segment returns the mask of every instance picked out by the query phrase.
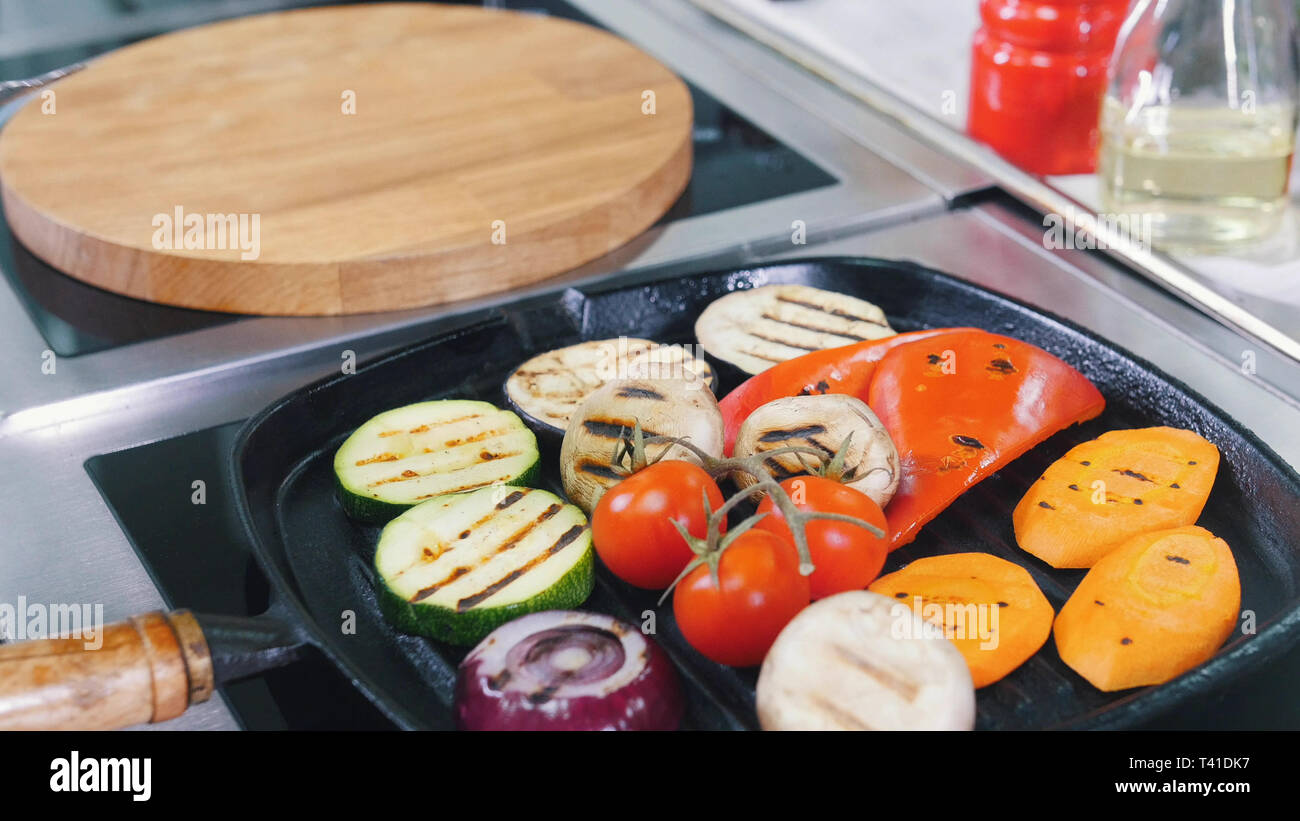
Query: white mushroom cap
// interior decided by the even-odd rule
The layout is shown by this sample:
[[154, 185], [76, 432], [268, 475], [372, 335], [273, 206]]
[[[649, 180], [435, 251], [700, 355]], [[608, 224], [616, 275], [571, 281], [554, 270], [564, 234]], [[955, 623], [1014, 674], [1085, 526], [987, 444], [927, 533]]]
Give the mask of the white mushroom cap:
[[[723, 448], [724, 425], [720, 409], [712, 392], [702, 384], [679, 379], [623, 380], [608, 383], [597, 390], [582, 403], [572, 416], [561, 447], [561, 475], [566, 494], [572, 502], [590, 513], [603, 493], [622, 478], [611, 462], [620, 439], [631, 437], [637, 421], [646, 436], [665, 435], [689, 439], [690, 443], [713, 456], [720, 456]], [[698, 463], [698, 458], [690, 451], [676, 444], [647, 445], [647, 456], [653, 459], [663, 452], [665, 459], [680, 459]]]
[[[753, 411], [739, 429], [734, 448], [735, 456], [745, 456], [787, 446], [813, 447], [830, 457], [839, 449], [846, 437], [852, 436], [845, 461], [844, 483], [864, 493], [883, 508], [893, 498], [901, 477], [898, 453], [886, 429], [867, 404], [853, 396], [837, 394], [821, 394], [789, 397], [771, 401]], [[787, 453], [764, 460], [777, 479], [804, 472], [818, 463], [811, 455]], [[741, 472], [735, 479], [742, 488], [753, 484], [755, 479]]]

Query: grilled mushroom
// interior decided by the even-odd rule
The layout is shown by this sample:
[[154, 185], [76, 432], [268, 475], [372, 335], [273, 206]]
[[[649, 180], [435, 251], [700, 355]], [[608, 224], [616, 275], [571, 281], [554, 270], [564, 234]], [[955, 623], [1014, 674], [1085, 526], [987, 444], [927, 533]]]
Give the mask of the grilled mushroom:
[[[638, 421], [645, 436], [664, 435], [688, 438], [692, 444], [712, 455], [720, 456], [723, 448], [723, 420], [716, 400], [710, 390], [699, 383], [678, 379], [622, 380], [607, 383], [588, 397], [572, 416], [561, 447], [561, 475], [566, 494], [572, 502], [590, 513], [605, 490], [620, 480], [623, 476], [612, 462], [619, 440], [631, 437]], [[667, 450], [665, 458], [699, 462], [693, 453], [675, 444], [661, 443], [647, 446], [647, 456], [652, 459]]]
[[688, 348], [680, 345], [663, 345], [640, 338], [617, 338], [589, 341], [545, 352], [526, 361], [515, 369], [505, 383], [505, 393], [513, 408], [533, 427], [562, 436], [573, 413], [583, 400], [603, 384], [618, 379], [655, 379], [680, 378], [713, 387], [713, 374], [708, 365]]
[[814, 351], [895, 335], [882, 310], [872, 303], [842, 294], [802, 285], [770, 285], [752, 289], [735, 291], [712, 302], [698, 317], [695, 327], [696, 337], [709, 355], [748, 374], [755, 374], [777, 363]]
[[[737, 435], [734, 452], [739, 457], [787, 446], [813, 447], [830, 458], [851, 433], [850, 443], [844, 462], [842, 481], [867, 495], [883, 508], [896, 492], [901, 476], [899, 457], [889, 434], [872, 410], [861, 400], [848, 395], [826, 394], [789, 397], [775, 400], [759, 407], [744, 421]], [[765, 462], [775, 478], [779, 480], [808, 471], [817, 462], [814, 457], [797, 452], [768, 457]], [[736, 481], [743, 489], [756, 481], [747, 474], [736, 475]]]

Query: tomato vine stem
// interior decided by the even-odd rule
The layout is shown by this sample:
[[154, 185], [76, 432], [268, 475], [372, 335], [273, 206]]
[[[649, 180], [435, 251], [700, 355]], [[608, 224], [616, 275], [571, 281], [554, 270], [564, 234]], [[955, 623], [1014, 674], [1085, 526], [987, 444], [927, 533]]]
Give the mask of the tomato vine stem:
[[715, 480], [736, 472], [748, 473], [756, 482], [728, 498], [716, 511], [712, 510], [706, 494], [703, 501], [707, 522], [706, 535], [702, 538], [694, 536], [678, 521], [672, 523], [695, 555], [660, 598], [660, 606], [686, 575], [702, 565], [708, 566], [715, 587], [719, 586], [718, 564], [727, 547], [764, 517], [766, 513], [749, 516], [723, 535], [722, 528], [731, 510], [742, 501], [765, 492], [770, 496], [789, 528], [799, 560], [799, 573], [807, 577], [815, 570], [807, 540], [806, 527], [813, 520], [830, 520], [860, 526], [879, 538], [884, 538], [885, 532], [867, 521], [843, 514], [801, 510], [763, 463], [772, 456], [789, 453], [807, 454], [817, 458], [820, 472], [841, 473], [851, 437], [847, 437], [837, 452], [829, 458], [822, 450], [803, 446], [785, 446], [742, 457], [716, 457], [693, 444], [687, 438], [670, 436], [645, 436], [637, 422], [630, 440], [624, 438], [615, 452], [615, 464], [629, 463], [633, 471], [662, 459], [672, 447], [664, 448], [653, 461], [646, 456], [646, 447], [660, 444], [676, 445], [692, 453], [700, 462], [703, 469]]

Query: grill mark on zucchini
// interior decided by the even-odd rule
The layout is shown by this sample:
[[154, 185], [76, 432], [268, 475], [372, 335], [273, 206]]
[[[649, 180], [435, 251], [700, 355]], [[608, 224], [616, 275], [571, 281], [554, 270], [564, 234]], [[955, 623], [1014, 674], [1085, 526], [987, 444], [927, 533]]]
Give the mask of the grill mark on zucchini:
[[454, 568], [448, 576], [436, 583], [420, 590], [409, 600], [413, 603], [418, 602], [436, 593], [439, 589], [471, 572], [472, 568], [463, 566]]
[[763, 319], [801, 329], [817, 333], [840, 337], [854, 341], [865, 341], [866, 337], [861, 336], [849, 333], [811, 325], [807, 325], [791, 320], [784, 319], [768, 313], [761, 314]]
[[[477, 434], [460, 439], [449, 440], [444, 443], [445, 451], [451, 451], [469, 444], [476, 444], [490, 439], [509, 436], [517, 431], [509, 429], [498, 429]], [[421, 450], [414, 451], [406, 456], [400, 456], [390, 452], [386, 452], [354, 462], [359, 467], [375, 463], [401, 461], [411, 455], [426, 454], [434, 451], [430, 448], [426, 447]], [[494, 454], [487, 456], [479, 455], [482, 461], [519, 455], [519, 450], [510, 453]], [[407, 476], [403, 473], [403, 478], [389, 478], [370, 483], [369, 487], [394, 481], [398, 481], [417, 477]], [[436, 469], [435, 473], [443, 472]], [[485, 450], [481, 453], [491, 453]], [[407, 433], [415, 433], [414, 430]]]
[[431, 493], [418, 495], [415, 499], [425, 499], [434, 498], [438, 496], [464, 492], [490, 486], [496, 483], [498, 479], [493, 479], [469, 485], [464, 485], [458, 488], [441, 490]]
[[[513, 491], [495, 505], [495, 510], [499, 511], [507, 508], [512, 505], [524, 496], [523, 491]], [[475, 527], [485, 522], [492, 517], [493, 514], [489, 514], [483, 517], [471, 527], [471, 531]]]
[[[451, 475], [442, 471], [435, 471], [428, 473], [418, 473], [412, 470], [406, 470], [400, 476], [383, 479], [370, 483], [367, 487], [371, 488], [383, 485], [402, 482], [439, 475]], [[442, 495], [452, 493], [456, 493], [479, 488], [493, 484], [498, 479], [493, 479], [469, 485], [464, 485], [458, 488], [447, 488], [432, 495]]]
[[[382, 431], [375, 435], [381, 438], [389, 437], [400, 434], [404, 432], [412, 434], [427, 432], [430, 428], [429, 424], [425, 424], [406, 431], [395, 430]], [[481, 418], [483, 414], [474, 414], [469, 416], [457, 417], [452, 419], [439, 421], [437, 424], [440, 426], [448, 425], [464, 421]]]
[[[422, 473], [409, 469], [404, 470], [400, 475], [376, 480], [368, 484], [368, 488], [394, 483], [403, 482], [426, 477], [440, 475], [450, 475], [453, 471], [435, 468], [431, 471]], [[478, 456], [478, 465], [520, 455], [522, 451], [514, 451], [506, 453], [494, 453], [483, 449]], [[446, 490], [442, 493], [460, 492], [464, 490], [481, 487], [485, 484], [492, 484], [491, 481], [460, 488]], [[476, 465], [466, 465], [454, 470], [465, 470]], [[400, 461], [400, 458], [396, 460], [380, 460], [385, 462], [392, 461]]]
[[409, 469], [404, 471], [399, 476], [381, 479], [370, 483], [366, 487], [375, 487], [396, 482], [408, 481], [415, 478], [419, 478], [423, 475]]
[[525, 491], [515, 490], [495, 505], [492, 510], [475, 521], [459, 533], [457, 539], [462, 540], [466, 539], [475, 531], [496, 516], [498, 512], [507, 508], [525, 496]]
[[586, 530], [586, 526], [574, 525], [544, 552], [479, 592], [461, 599], [456, 604], [456, 611], [463, 613], [486, 600], [572, 543]]
[[401, 458], [395, 454], [386, 452], [369, 458], [356, 461], [355, 465], [359, 467], [365, 465], [386, 462], [397, 461]]
[[[497, 545], [494, 551], [479, 556], [476, 564], [465, 566], [458, 566], [448, 576], [436, 583], [420, 590], [410, 601], [415, 602], [421, 601], [451, 583], [486, 566], [502, 554], [514, 548], [534, 529], [560, 512], [563, 506], [553, 503], [533, 519], [513, 533], [508, 539]], [[524, 496], [523, 492], [515, 492], [518, 497]], [[524, 567], [532, 567], [535, 563], [534, 561]]]
[[505, 435], [514, 431], [503, 429], [491, 430], [460, 439], [449, 440], [444, 443], [444, 447], [451, 448], [457, 447], [464, 444], [476, 443], [492, 437]]
[[824, 306], [795, 299], [787, 296], [779, 295], [775, 297], [777, 301], [800, 306], [832, 315], [881, 327], [888, 327], [886, 321], [858, 316], [841, 310], [828, 308]]
[[518, 546], [535, 528], [552, 518], [562, 509], [561, 505], [552, 504], [533, 519], [517, 530], [506, 540], [498, 544], [493, 552], [480, 555], [478, 562], [470, 570], [477, 570], [485, 567], [502, 554]]

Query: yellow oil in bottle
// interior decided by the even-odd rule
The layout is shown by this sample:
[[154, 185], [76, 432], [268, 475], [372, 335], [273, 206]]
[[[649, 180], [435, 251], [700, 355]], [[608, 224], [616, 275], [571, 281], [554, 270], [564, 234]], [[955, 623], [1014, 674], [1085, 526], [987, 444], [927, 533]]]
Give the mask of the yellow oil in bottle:
[[1292, 106], [1244, 106], [1240, 109], [1206, 108], [1188, 104], [1148, 107], [1129, 113], [1116, 99], [1106, 98], [1102, 114], [1102, 145], [1098, 171], [1106, 211], [1151, 215], [1152, 240], [1156, 247], [1177, 251], [1222, 252], [1263, 237], [1277, 228], [1286, 205], [1295, 141], [1296, 111]]

